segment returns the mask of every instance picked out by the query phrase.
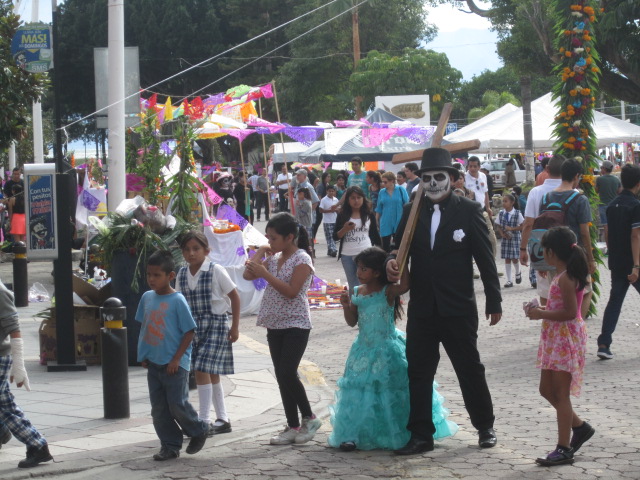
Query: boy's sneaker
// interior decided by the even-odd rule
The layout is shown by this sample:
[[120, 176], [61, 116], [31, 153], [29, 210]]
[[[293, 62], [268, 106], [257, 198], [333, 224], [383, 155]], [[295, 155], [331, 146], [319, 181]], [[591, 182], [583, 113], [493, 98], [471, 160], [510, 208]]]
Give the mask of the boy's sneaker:
[[158, 461], [164, 461], [178, 458], [180, 454], [179, 451], [173, 450], [169, 448], [163, 446], [159, 452], [153, 455], [153, 460]]
[[34, 467], [41, 463], [53, 460], [53, 458], [50, 453], [46, 443], [43, 447], [27, 447], [27, 451], [26, 458], [18, 463], [18, 468], [29, 468]]
[[275, 436], [270, 438], [270, 445], [286, 445], [294, 443], [297, 435], [299, 434], [299, 430], [286, 426], [284, 430]]
[[3, 425], [0, 426], [0, 449], [5, 444], [9, 442], [12, 437], [12, 435], [10, 431], [7, 426], [3, 424]]
[[210, 436], [210, 433], [213, 427], [210, 424], [209, 427], [205, 432], [198, 436], [192, 437], [186, 449], [185, 450], [187, 454], [195, 454], [199, 452], [204, 446], [208, 437]]
[[553, 466], [567, 464], [574, 464], [574, 453], [573, 449], [560, 446], [558, 446], [555, 450], [549, 453], [546, 458], [537, 458], [536, 463], [543, 466]]
[[614, 355], [613, 354], [608, 347], [601, 347], [598, 349], [597, 356], [601, 359], [605, 360], [609, 359], [613, 359]]
[[572, 449], [574, 454], [579, 450], [581, 446], [593, 436], [596, 430], [589, 424], [586, 421], [580, 426], [572, 429], [573, 433], [570, 444], [571, 449]]
[[302, 419], [302, 425], [298, 434], [295, 438], [295, 444], [303, 444], [311, 440], [314, 436], [316, 432], [320, 427], [322, 425], [322, 421], [316, 417], [312, 418], [306, 417]]

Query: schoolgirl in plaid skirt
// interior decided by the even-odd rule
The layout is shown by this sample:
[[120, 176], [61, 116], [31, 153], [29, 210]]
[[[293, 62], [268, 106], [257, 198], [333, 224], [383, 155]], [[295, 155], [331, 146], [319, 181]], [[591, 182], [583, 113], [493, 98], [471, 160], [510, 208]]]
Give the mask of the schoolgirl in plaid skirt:
[[[226, 410], [223, 387], [220, 381], [220, 375], [234, 374], [232, 345], [239, 337], [240, 298], [235, 285], [223, 267], [215, 264], [208, 259], [209, 249], [208, 242], [204, 234], [198, 231], [189, 231], [181, 239], [180, 244], [187, 266], [180, 269], [176, 281], [176, 290], [182, 292], [189, 305], [197, 325], [192, 350], [192, 367], [195, 373], [199, 400], [199, 418], [210, 422], [210, 412], [212, 402], [216, 413], [216, 419], [211, 430], [215, 434], [231, 432], [231, 425]], [[230, 307], [232, 314], [232, 323], [230, 328], [227, 313]]]
[[505, 194], [503, 197], [503, 209], [499, 212], [497, 220], [497, 227], [500, 231], [502, 237], [501, 246], [501, 258], [505, 260], [505, 266], [507, 282], [503, 287], [508, 288], [513, 286], [512, 279], [511, 265], [513, 264], [516, 272], [516, 283], [520, 285], [521, 281], [520, 265], [519, 263], [521, 240], [521, 233], [523, 226], [524, 219], [520, 211], [514, 207], [515, 201], [515, 197], [511, 194]]

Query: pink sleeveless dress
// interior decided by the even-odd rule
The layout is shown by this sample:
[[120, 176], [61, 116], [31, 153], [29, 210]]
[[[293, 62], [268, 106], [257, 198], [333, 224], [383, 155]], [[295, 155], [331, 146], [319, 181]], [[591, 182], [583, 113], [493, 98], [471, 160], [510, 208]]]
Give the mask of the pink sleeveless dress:
[[[576, 294], [578, 317], [572, 320], [564, 321], [542, 320], [541, 333], [536, 366], [541, 369], [569, 372], [572, 376], [570, 390], [571, 395], [578, 397], [580, 393], [583, 377], [587, 338], [586, 324], [581, 317], [580, 312], [584, 291], [576, 289]], [[557, 310], [563, 308], [563, 303], [561, 290], [558, 284], [560, 277], [567, 273], [563, 271], [555, 276], [550, 286], [546, 310]]]

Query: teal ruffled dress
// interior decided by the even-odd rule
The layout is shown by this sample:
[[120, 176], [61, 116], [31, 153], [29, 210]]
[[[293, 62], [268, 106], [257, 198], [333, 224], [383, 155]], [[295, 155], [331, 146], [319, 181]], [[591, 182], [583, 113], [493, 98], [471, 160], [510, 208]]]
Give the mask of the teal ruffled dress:
[[[329, 445], [337, 448], [343, 442], [354, 442], [359, 450], [380, 449], [399, 449], [410, 440], [410, 432], [406, 429], [409, 413], [409, 396], [405, 334], [395, 327], [393, 307], [388, 305], [384, 289], [371, 295], [361, 296], [355, 286], [352, 302], [358, 309], [359, 332], [349, 352], [343, 377], [336, 382], [339, 388], [335, 395], [335, 402], [330, 408], [333, 431], [328, 439]], [[450, 412], [443, 406], [444, 399], [437, 391], [434, 382], [433, 395], [433, 419], [436, 429], [434, 438], [439, 439], [455, 434], [459, 427], [447, 418]]]

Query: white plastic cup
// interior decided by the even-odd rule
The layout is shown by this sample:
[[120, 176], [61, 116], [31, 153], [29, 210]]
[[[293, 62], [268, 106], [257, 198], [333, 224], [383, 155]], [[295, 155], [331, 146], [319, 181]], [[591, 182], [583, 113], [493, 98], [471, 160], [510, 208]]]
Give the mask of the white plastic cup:
[[341, 281], [339, 278], [335, 280], [335, 284], [338, 286], [341, 286]]
[[322, 294], [326, 294], [327, 292], [327, 287], [326, 285], [322, 285], [321, 288], [321, 292]]
[[319, 305], [320, 308], [324, 308], [326, 307], [326, 303], [323, 301], [321, 301]]

